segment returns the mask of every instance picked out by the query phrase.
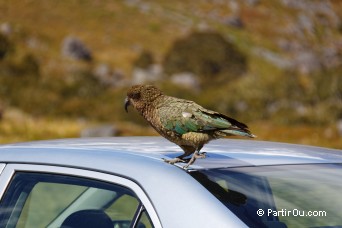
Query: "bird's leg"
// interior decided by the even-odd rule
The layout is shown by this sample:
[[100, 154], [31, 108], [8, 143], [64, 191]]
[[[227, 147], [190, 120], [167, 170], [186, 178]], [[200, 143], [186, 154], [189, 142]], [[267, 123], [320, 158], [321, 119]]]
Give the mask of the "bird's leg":
[[177, 157], [173, 159], [169, 159], [161, 158], [165, 161], [164, 162], [170, 163], [168, 164], [173, 164], [181, 162], [186, 162], [184, 160], [178, 157]]
[[202, 153], [198, 152], [197, 157], [198, 158], [206, 158], [207, 155], [206, 154], [208, 153], [204, 152], [200, 152]]
[[173, 164], [181, 162], [181, 163], [185, 163], [189, 162], [190, 158], [184, 158], [190, 156], [192, 154], [196, 151], [196, 148], [191, 146], [181, 145], [179, 145], [182, 149], [185, 152], [181, 155], [176, 157], [177, 158], [171, 159], [165, 159], [163, 158], [164, 161], [170, 164]]
[[199, 153], [199, 152], [197, 149], [193, 154], [189, 162], [184, 166], [182, 167], [185, 169], [186, 169], [195, 162], [197, 158], [205, 158], [206, 156], [206, 152]]
[[197, 152], [195, 152], [192, 156], [189, 162], [184, 166], [183, 165], [183, 169], [187, 169], [190, 165], [194, 163], [196, 159], [196, 156]]

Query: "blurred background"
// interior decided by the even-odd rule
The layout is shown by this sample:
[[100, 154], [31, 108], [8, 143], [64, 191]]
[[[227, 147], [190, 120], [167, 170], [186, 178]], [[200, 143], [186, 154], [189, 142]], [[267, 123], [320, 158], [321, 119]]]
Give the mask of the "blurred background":
[[59, 0], [0, 0], [0, 143], [57, 138], [102, 136], [157, 135], [133, 109], [126, 115], [123, 104], [127, 89], [134, 84], [154, 84], [161, 88], [166, 94], [193, 100], [205, 107], [219, 111], [248, 124], [252, 132], [258, 136], [258, 140], [268, 140], [330, 147], [342, 149], [342, 0], [189, 0]]

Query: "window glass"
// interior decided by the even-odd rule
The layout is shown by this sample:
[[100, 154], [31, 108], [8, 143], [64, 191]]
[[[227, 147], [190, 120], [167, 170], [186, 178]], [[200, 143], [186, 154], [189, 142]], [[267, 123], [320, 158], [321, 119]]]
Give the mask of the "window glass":
[[338, 227], [342, 226], [342, 198], [340, 197], [342, 189], [342, 165], [338, 164], [318, 164], [314, 165], [294, 165], [250, 167], [204, 170], [189, 173], [205, 187], [228, 208], [250, 227]]
[[139, 228], [152, 228], [153, 226], [149, 217], [146, 211], [144, 211], [141, 216], [139, 220], [138, 227]]
[[133, 191], [119, 185], [83, 178], [59, 175], [36, 173], [30, 173], [18, 172], [15, 175], [5, 193], [3, 198], [0, 203], [0, 227], [10, 227], [27, 228], [48, 227], [52, 228], [59, 227], [129, 227], [132, 222], [146, 215], [138, 214], [143, 206]]
[[[34, 227], [39, 224], [47, 225], [59, 214], [66, 208], [83, 192], [88, 188], [83, 186], [62, 184], [56, 183], [48, 183], [42, 182], [36, 184], [27, 198], [17, 225], [18, 228], [25, 227]], [[28, 193], [22, 193], [23, 196]], [[63, 192], [68, 194], [60, 194]]]
[[133, 196], [128, 195], [124, 195], [120, 197], [119, 197], [111, 206], [106, 209], [106, 213], [110, 216], [112, 220], [128, 220], [128, 222], [130, 218], [133, 218], [139, 203], [139, 201]]

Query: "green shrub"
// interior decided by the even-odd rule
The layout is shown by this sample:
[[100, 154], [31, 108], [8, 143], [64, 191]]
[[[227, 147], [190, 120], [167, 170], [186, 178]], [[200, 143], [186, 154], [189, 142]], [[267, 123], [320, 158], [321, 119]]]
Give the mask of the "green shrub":
[[186, 37], [175, 41], [172, 47], [166, 55], [163, 62], [165, 73], [170, 75], [175, 73], [188, 72], [192, 72], [199, 76], [203, 85], [215, 84], [231, 80], [237, 78], [247, 71], [247, 57], [241, 52], [230, 42], [225, 39], [221, 34], [214, 32], [195, 32]]
[[149, 67], [154, 63], [154, 59], [152, 53], [150, 51], [144, 50], [144, 52], [143, 50], [135, 61], [134, 60], [133, 66], [140, 68], [145, 69]]
[[7, 37], [4, 35], [0, 33], [0, 60], [3, 59], [10, 50], [11, 48], [11, 44]]
[[[232, 83], [210, 90], [206, 93], [201, 94], [201, 97], [207, 97], [207, 103], [216, 103], [217, 108], [222, 112], [250, 121], [258, 119], [270, 120], [271, 119], [276, 122], [288, 124], [296, 124], [300, 123], [316, 125], [329, 124], [336, 122], [342, 112], [342, 78], [337, 68], [333, 70], [304, 76], [291, 72], [287, 72], [277, 75], [262, 75], [245, 77]], [[215, 97], [210, 94], [215, 94], [215, 90], [217, 91]]]

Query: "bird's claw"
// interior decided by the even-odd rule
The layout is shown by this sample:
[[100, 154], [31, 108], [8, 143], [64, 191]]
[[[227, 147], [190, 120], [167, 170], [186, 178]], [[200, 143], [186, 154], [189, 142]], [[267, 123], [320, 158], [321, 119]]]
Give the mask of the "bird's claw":
[[183, 170], [184, 169], [186, 170], [189, 166], [193, 164], [197, 158], [202, 158], [200, 159], [206, 158], [206, 154], [207, 154], [206, 152], [198, 153], [195, 152], [191, 158], [185, 166], [183, 166]]
[[184, 170], [188, 170], [186, 169], [188, 168], [190, 164], [188, 164], [182, 167]]
[[179, 158], [169, 159], [162, 158], [163, 161], [170, 164], [173, 164], [181, 162], [185, 163], [185, 161]]
[[195, 154], [195, 158], [206, 158], [207, 154], [206, 156], [207, 153], [206, 152], [202, 152], [202, 153]]
[[198, 153], [195, 152], [192, 156], [191, 158], [186, 159], [176, 158], [172, 159], [168, 159], [162, 158], [163, 161], [170, 164], [181, 163], [188, 163], [182, 168], [186, 170], [188, 167], [194, 163], [196, 159], [200, 158], [201, 159], [206, 158], [207, 154], [206, 152]]

